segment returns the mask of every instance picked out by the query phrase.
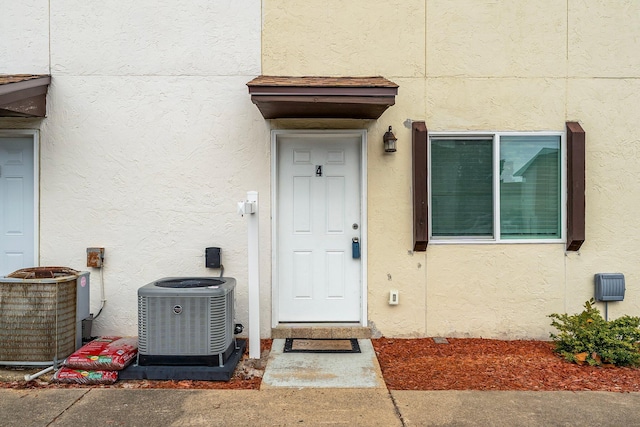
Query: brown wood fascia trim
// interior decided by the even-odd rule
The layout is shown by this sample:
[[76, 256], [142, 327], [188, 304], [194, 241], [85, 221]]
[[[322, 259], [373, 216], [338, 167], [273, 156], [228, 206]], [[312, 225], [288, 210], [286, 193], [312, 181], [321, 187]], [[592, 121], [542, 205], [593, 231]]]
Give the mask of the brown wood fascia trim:
[[255, 95], [251, 97], [254, 101], [254, 103], [261, 102], [301, 103], [299, 102], [314, 103], [330, 103], [353, 104], [367, 104], [390, 105], [394, 105], [395, 101], [394, 97], [385, 97], [373, 96], [369, 97], [361, 96], [346, 96], [314, 95], [308, 95], [296, 96], [290, 95], [286, 96], [260, 95]]
[[51, 79], [49, 75], [21, 81], [0, 84], [0, 117], [45, 117], [46, 113], [46, 96]]
[[23, 77], [17, 76], [13, 79], [10, 78], [13, 76], [0, 76], [0, 96], [9, 93], [41, 86], [48, 86], [51, 81], [51, 77], [47, 75], [42, 75], [40, 76], [25, 76]]
[[250, 86], [249, 93], [254, 96], [284, 96], [288, 95], [305, 96], [327, 96], [331, 95], [348, 96], [379, 96], [394, 97], [397, 93], [397, 88], [376, 87], [302, 87]]
[[413, 251], [426, 251], [428, 240], [428, 188], [427, 184], [428, 166], [428, 142], [427, 144], [428, 132], [425, 122], [412, 122], [413, 169]]
[[567, 136], [567, 238], [566, 251], [578, 251], [585, 240], [585, 208], [586, 204], [585, 195], [586, 184], [585, 171], [586, 156], [585, 137], [585, 132], [578, 122], [566, 122]]
[[32, 87], [4, 93], [4, 94], [0, 92], [0, 107], [26, 99], [34, 97], [41, 95], [46, 95], [47, 91], [47, 86], [36, 86]]
[[252, 96], [252, 101], [258, 108], [265, 119], [296, 118], [333, 118], [356, 119], [378, 119], [386, 109], [395, 103], [394, 99], [369, 97], [360, 103], [361, 99], [342, 97], [319, 97], [307, 96], [295, 97], [291, 96], [283, 97], [270, 97]]

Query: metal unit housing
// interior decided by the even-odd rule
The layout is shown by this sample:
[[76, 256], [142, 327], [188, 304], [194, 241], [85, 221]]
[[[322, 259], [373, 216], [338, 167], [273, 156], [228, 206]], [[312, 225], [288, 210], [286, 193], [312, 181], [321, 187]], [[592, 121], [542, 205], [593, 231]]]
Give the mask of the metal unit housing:
[[[221, 278], [165, 278], [150, 283], [138, 289], [138, 329], [139, 351], [138, 361], [140, 365], [150, 364], [185, 365], [208, 365], [223, 364], [227, 353], [233, 350], [234, 338], [234, 290], [236, 282], [234, 278], [225, 277]], [[216, 284], [209, 286], [198, 286], [203, 281]], [[162, 287], [163, 283], [174, 283], [176, 287]]]
[[21, 365], [37, 365], [56, 364], [82, 346], [82, 320], [90, 316], [90, 299], [89, 272], [80, 272], [76, 275], [68, 275], [51, 278], [25, 279], [6, 277], [0, 277], [0, 358], [0, 364]]

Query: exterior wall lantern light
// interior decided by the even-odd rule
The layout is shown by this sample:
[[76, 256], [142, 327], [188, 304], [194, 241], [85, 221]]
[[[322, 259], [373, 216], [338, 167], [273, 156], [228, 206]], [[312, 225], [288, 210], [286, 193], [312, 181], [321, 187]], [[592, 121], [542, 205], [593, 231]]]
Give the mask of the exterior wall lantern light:
[[397, 139], [393, 133], [392, 132], [392, 126], [389, 126], [389, 127], [388, 131], [384, 134], [383, 139], [385, 152], [396, 152], [396, 143]]

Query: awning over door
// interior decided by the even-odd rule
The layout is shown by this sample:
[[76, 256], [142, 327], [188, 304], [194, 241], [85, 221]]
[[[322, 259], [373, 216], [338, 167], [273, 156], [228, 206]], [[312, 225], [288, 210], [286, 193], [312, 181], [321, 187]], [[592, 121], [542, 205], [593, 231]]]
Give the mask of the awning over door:
[[0, 117], [46, 117], [46, 95], [51, 79], [49, 75], [23, 75], [0, 75]]
[[395, 99], [398, 89], [398, 85], [382, 77], [300, 77], [260, 76], [247, 83], [252, 102], [258, 107], [265, 119], [292, 118], [329, 118], [378, 119], [384, 111], [395, 103]]

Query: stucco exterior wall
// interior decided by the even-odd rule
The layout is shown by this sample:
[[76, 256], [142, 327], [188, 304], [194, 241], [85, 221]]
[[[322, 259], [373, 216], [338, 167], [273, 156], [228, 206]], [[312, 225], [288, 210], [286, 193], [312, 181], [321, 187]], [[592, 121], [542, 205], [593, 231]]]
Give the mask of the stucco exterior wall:
[[[583, 302], [593, 296], [593, 274], [600, 272], [624, 272], [628, 291], [624, 302], [609, 304], [609, 315], [640, 314], [638, 244], [640, 233], [632, 220], [639, 207], [637, 137], [640, 62], [640, 4], [633, 1], [546, 0], [535, 2], [520, 0], [505, 2], [466, 0], [419, 0], [386, 2], [322, 0], [283, 2], [264, 0], [263, 49], [263, 75], [336, 75], [359, 76], [382, 75], [400, 85], [396, 103], [377, 121], [366, 124], [368, 135], [368, 210], [369, 214], [368, 315], [373, 331], [387, 336], [475, 336], [505, 338], [548, 338], [550, 312], [580, 312]], [[411, 121], [425, 120], [429, 131], [565, 131], [565, 121], [579, 121], [587, 133], [587, 240], [579, 253], [565, 253], [564, 244], [430, 244], [425, 252], [412, 253]], [[390, 156], [382, 153], [382, 134], [391, 124], [398, 139], [398, 152]], [[400, 290], [400, 305], [391, 307], [387, 304], [389, 288]]]
[[[141, 1], [126, 5], [114, 0], [100, 2], [27, 0], [19, 2], [2, 1], [0, 20], [0, 73], [51, 73], [47, 119], [0, 119], [0, 128], [40, 129], [40, 264], [86, 269], [86, 247], [105, 246], [105, 268], [91, 269], [93, 313], [100, 305], [100, 284], [103, 280], [107, 305], [95, 325], [94, 334], [137, 334], [137, 288], [161, 277], [218, 274], [204, 268], [204, 247], [221, 246], [225, 275], [237, 278], [237, 320], [247, 325], [246, 219], [236, 215], [236, 204], [250, 190], [260, 191], [261, 271], [261, 336], [271, 335], [271, 130], [298, 128], [366, 128], [368, 176], [368, 321], [375, 334], [390, 336], [475, 336], [505, 338], [548, 338], [550, 312], [577, 312], [593, 294], [593, 273], [623, 272], [628, 286], [625, 301], [609, 304], [609, 316], [640, 315], [639, 232], [634, 220], [640, 204], [637, 124], [640, 120], [640, 3], [633, 0], [549, 0], [531, 1], [425, 0], [341, 0]], [[587, 167], [587, 240], [578, 253], [565, 252], [563, 244], [430, 244], [425, 252], [412, 252], [412, 184], [411, 121], [425, 121], [430, 131], [563, 131], [568, 120], [579, 121], [586, 131]], [[383, 76], [400, 85], [396, 103], [377, 120], [264, 120], [250, 100], [245, 84], [258, 74], [292, 76]], [[384, 154], [381, 137], [390, 125], [398, 139], [398, 153]], [[400, 290], [399, 306], [387, 304], [389, 289]]]
[[49, 0], [31, 0], [19, 1], [1, 0], [0, 5], [0, 74], [49, 74], [49, 22], [48, 18]]
[[[100, 284], [103, 279], [107, 304], [94, 325], [94, 334], [137, 334], [137, 288], [165, 276], [212, 276], [220, 272], [204, 268], [204, 250], [210, 246], [221, 246], [225, 275], [236, 278], [237, 321], [248, 326], [247, 267], [247, 220], [236, 213], [236, 202], [245, 199], [248, 190], [259, 191], [262, 244], [270, 248], [270, 153], [269, 128], [247, 96], [246, 83], [260, 73], [261, 3], [257, 0], [229, 1], [141, 1], [125, 5], [119, 1], [91, 2], [70, 0], [55, 2], [8, 2], [22, 23], [16, 27], [16, 39], [7, 43], [17, 58], [23, 42], [29, 39], [19, 26], [33, 26], [44, 37], [45, 55], [38, 50], [0, 72], [44, 72], [53, 75], [48, 97], [48, 118], [30, 123], [40, 128], [40, 265], [63, 265], [86, 271], [86, 247], [105, 246], [104, 269], [91, 269], [92, 311], [95, 315], [100, 305]], [[270, 254], [262, 253], [261, 262], [263, 306], [270, 304]], [[270, 335], [270, 310], [262, 310], [262, 336]], [[4, 118], [2, 127], [22, 127], [24, 121]]]

